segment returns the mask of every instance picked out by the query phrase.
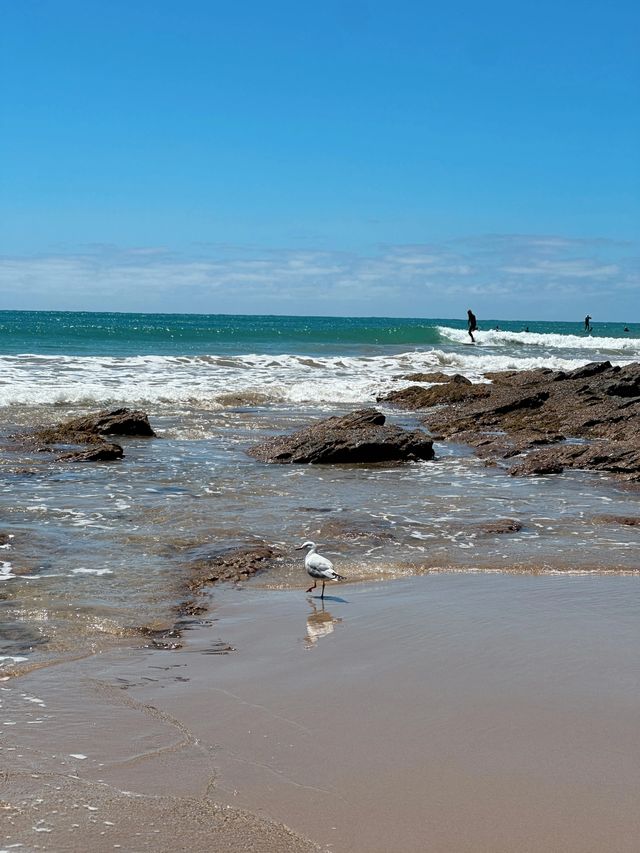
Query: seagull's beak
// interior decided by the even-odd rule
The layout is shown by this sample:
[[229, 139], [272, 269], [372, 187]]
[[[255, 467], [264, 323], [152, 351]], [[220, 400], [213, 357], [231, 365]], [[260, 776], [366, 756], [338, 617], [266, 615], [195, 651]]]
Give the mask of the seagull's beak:
[[294, 549], [295, 550], [303, 550], [304, 548], [304, 546], [299, 546]]

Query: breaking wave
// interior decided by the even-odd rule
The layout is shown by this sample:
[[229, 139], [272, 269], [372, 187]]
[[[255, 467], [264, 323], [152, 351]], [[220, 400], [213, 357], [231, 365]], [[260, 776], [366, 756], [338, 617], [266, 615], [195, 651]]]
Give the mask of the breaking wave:
[[[609, 337], [593, 335], [579, 335], [502, 330], [474, 331], [477, 344], [483, 346], [506, 347], [539, 347], [576, 351], [589, 351], [599, 353], [608, 353], [634, 357], [640, 356], [640, 337]], [[443, 326], [438, 326], [438, 331], [444, 341], [459, 344], [470, 344], [469, 336], [466, 330]]]
[[485, 381], [484, 372], [504, 370], [522, 370], [542, 367], [571, 370], [594, 358], [570, 358], [556, 354], [525, 355], [521, 352], [493, 352], [471, 347], [462, 351], [435, 349], [374, 356], [324, 357], [309, 358], [300, 355], [182, 356], [91, 357], [69, 356], [0, 356], [0, 406], [63, 405], [89, 406], [132, 405], [161, 407], [166, 405], [214, 410], [241, 407], [257, 407], [275, 404], [315, 405], [373, 403], [379, 395], [412, 383], [404, 377], [414, 373], [437, 369], [449, 374], [462, 373], [473, 381]]

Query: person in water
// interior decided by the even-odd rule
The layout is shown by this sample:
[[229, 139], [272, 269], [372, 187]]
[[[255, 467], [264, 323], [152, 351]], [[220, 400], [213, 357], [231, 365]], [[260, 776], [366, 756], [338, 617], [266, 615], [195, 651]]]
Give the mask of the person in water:
[[591, 326], [590, 322], [592, 318], [591, 317], [590, 315], [586, 315], [584, 322], [584, 330], [587, 332], [591, 331]]
[[472, 311], [469, 308], [467, 312], [468, 316], [468, 332], [472, 342], [475, 342], [475, 338], [473, 336], [473, 332], [477, 330], [477, 321], [476, 317]]

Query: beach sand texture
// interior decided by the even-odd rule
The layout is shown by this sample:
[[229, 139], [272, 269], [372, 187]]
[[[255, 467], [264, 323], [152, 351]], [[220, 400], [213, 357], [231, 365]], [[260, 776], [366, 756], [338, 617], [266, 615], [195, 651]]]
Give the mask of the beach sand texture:
[[[217, 591], [211, 626], [195, 629], [183, 651], [115, 651], [39, 671], [2, 684], [4, 757], [11, 762], [0, 789], [4, 810], [5, 844], [22, 843], [29, 849], [94, 850], [195, 850], [470, 851], [635, 851], [640, 827], [634, 796], [640, 782], [640, 748], [636, 734], [639, 691], [637, 577], [561, 577], [440, 575], [381, 584], [332, 587], [324, 603], [303, 593], [229, 588]], [[220, 636], [236, 650], [217, 655]]]

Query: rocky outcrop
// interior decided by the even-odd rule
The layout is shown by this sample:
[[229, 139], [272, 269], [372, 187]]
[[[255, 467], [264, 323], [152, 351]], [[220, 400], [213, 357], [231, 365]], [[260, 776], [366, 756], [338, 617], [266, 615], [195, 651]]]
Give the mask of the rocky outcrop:
[[561, 473], [564, 469], [564, 464], [557, 459], [545, 457], [540, 454], [535, 454], [528, 457], [522, 462], [510, 468], [509, 473], [514, 476], [543, 476]]
[[114, 410], [103, 410], [92, 415], [71, 419], [50, 427], [38, 430], [29, 435], [15, 437], [20, 442], [43, 452], [59, 452], [56, 461], [67, 462], [82, 462], [111, 461], [121, 459], [124, 455], [123, 449], [120, 445], [106, 441], [105, 437], [110, 435], [152, 437], [156, 435], [150, 425], [148, 417], [143, 411], [122, 408]]
[[374, 409], [363, 409], [342, 417], [332, 417], [290, 435], [271, 438], [247, 450], [249, 455], [263, 462], [305, 464], [338, 464], [396, 462], [420, 459], [429, 461], [434, 456], [432, 440], [421, 430], [408, 430], [392, 425], [386, 425], [384, 415]]
[[104, 410], [92, 415], [71, 419], [55, 426], [37, 431], [34, 436], [38, 441], [48, 444], [83, 444], [99, 440], [104, 435], [134, 436], [155, 437], [155, 433], [151, 427], [147, 414], [142, 411], [123, 408], [109, 411]]
[[211, 546], [204, 555], [198, 557], [187, 565], [188, 578], [186, 584], [188, 589], [193, 592], [200, 589], [204, 586], [219, 582], [236, 582], [244, 580], [263, 569], [281, 554], [278, 550], [266, 544], [251, 544], [243, 546]]
[[632, 527], [640, 527], [640, 516], [626, 516], [613, 515], [609, 516], [601, 516], [594, 519], [602, 523], [615, 524]]
[[472, 385], [472, 381], [460, 374], [450, 375], [439, 371], [434, 372], [420, 373], [415, 373], [399, 377], [402, 379], [413, 382], [438, 383], [446, 383], [453, 382], [468, 385]]
[[321, 542], [336, 541], [351, 542], [368, 541], [379, 543], [393, 541], [396, 537], [392, 525], [384, 520], [370, 518], [364, 520], [351, 517], [346, 520], [330, 519], [323, 524], [319, 531], [319, 538]]
[[492, 384], [470, 386], [480, 390], [477, 397], [460, 395], [460, 387], [450, 383], [429, 388], [409, 388], [384, 399], [410, 409], [432, 408], [423, 421], [432, 433], [437, 433], [450, 440], [471, 444], [481, 456], [491, 462], [514, 459], [509, 472], [517, 476], [553, 474], [568, 468], [604, 471], [632, 481], [640, 481], [640, 364], [631, 364], [624, 367], [614, 366], [607, 361], [588, 364], [573, 371], [536, 370], [485, 374]]
[[418, 385], [413, 385], [401, 390], [391, 392], [381, 397], [377, 398], [378, 402], [384, 402], [412, 411], [431, 407], [445, 403], [449, 404], [488, 397], [490, 393], [490, 386], [486, 384], [476, 384], [453, 381], [445, 384], [435, 384], [429, 387], [425, 387]]
[[496, 519], [496, 520], [478, 525], [478, 532], [487, 535], [502, 535], [519, 532], [522, 528], [523, 524], [519, 521], [514, 519]]
[[261, 543], [253, 543], [245, 545], [214, 545], [199, 549], [198, 555], [186, 564], [186, 573], [182, 587], [183, 601], [175, 608], [178, 616], [191, 616], [198, 615], [206, 611], [207, 607], [202, 596], [206, 587], [219, 582], [238, 583], [265, 569], [282, 556], [281, 552], [269, 545]]
[[120, 445], [102, 441], [89, 447], [84, 450], [73, 451], [60, 455], [56, 461], [77, 462], [86, 462], [109, 461], [120, 459], [124, 456], [123, 449]]

